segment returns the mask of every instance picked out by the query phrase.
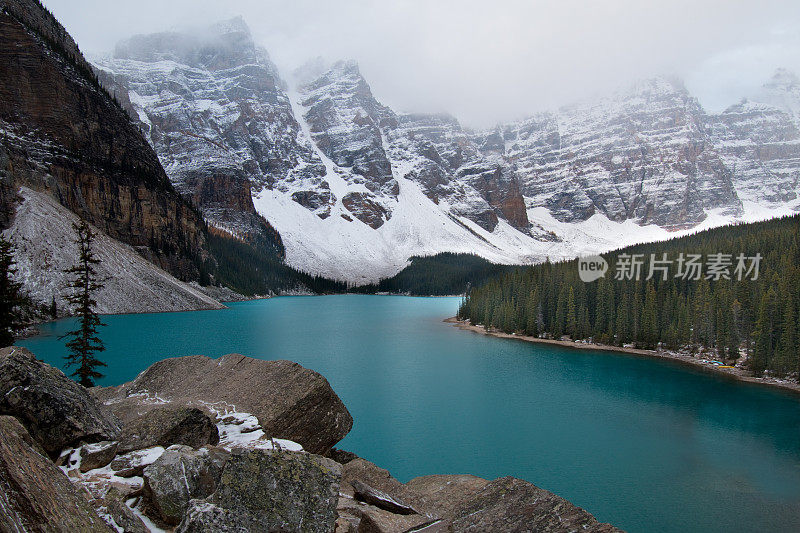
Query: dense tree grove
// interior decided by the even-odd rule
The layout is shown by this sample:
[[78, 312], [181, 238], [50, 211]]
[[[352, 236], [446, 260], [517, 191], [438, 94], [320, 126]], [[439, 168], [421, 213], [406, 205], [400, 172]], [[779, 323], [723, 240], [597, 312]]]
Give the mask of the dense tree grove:
[[[728, 361], [738, 359], [745, 350], [750, 368], [759, 375], [767, 370], [777, 375], [797, 374], [800, 367], [800, 214], [764, 222], [727, 226], [668, 241], [633, 246], [603, 255], [609, 266], [605, 276], [588, 283], [580, 280], [578, 261], [547, 263], [507, 273], [471, 290], [465, 297], [459, 310], [459, 318], [499, 330], [553, 338], [590, 339], [598, 343], [654, 348], [704, 350]], [[640, 259], [638, 280], [630, 265], [635, 263]]]
[[360, 287], [353, 291], [370, 293], [382, 292], [430, 296], [437, 296], [463, 294], [471, 286], [477, 286], [497, 275], [519, 268], [515, 266], [493, 264], [485, 259], [472, 254], [441, 253], [431, 256], [415, 256], [410, 259], [411, 264], [393, 277], [382, 280], [377, 284]]

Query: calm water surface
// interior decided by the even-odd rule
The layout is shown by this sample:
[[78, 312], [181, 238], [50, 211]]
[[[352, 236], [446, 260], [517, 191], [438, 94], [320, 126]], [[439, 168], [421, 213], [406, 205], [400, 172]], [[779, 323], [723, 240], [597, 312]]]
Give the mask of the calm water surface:
[[[441, 320], [455, 314], [459, 299], [354, 296], [288, 297], [234, 304], [222, 311], [109, 316], [102, 334], [107, 346], [105, 386], [130, 380], [153, 362], [166, 357], [200, 354], [216, 357], [233, 351], [261, 359], [290, 359], [325, 375], [355, 417], [354, 429], [340, 445], [384, 467], [401, 480], [432, 473], [472, 473], [488, 479], [513, 474], [570, 499], [603, 520], [633, 532], [677, 531], [800, 531], [800, 400], [783, 392], [725, 380], [667, 362], [629, 356], [540, 345], [479, 335], [452, 327]], [[50, 364], [61, 365], [65, 351], [58, 336], [69, 328], [71, 320], [44, 325], [41, 336], [21, 342]]]

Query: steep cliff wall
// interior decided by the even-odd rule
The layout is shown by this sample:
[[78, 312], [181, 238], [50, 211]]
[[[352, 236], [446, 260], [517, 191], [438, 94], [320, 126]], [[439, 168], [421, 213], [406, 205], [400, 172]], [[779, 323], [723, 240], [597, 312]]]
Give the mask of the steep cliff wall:
[[[199, 267], [209, 256], [203, 251], [205, 226], [201, 217], [172, 187], [156, 155], [129, 116], [99, 84], [92, 70], [64, 29], [39, 3], [32, 0], [0, 1], [0, 180], [10, 189], [23, 185], [48, 194], [110, 236], [134, 247], [139, 253], [181, 279], [197, 279]], [[10, 210], [9, 195], [4, 194], [6, 213]]]

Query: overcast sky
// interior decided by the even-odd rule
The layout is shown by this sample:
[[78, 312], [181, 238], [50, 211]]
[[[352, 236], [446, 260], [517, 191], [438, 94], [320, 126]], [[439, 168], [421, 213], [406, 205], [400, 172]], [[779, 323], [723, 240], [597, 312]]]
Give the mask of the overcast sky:
[[678, 74], [709, 111], [718, 111], [759, 87], [780, 65], [800, 74], [800, 1], [680, 0], [544, 0], [423, 0], [283, 1], [261, 0], [43, 0], [85, 51], [91, 54], [110, 52], [117, 41], [133, 34], [197, 26], [240, 15], [247, 21], [256, 41], [264, 46], [284, 73], [315, 56], [356, 59], [378, 99], [399, 111], [449, 111], [468, 125], [480, 128], [610, 90], [635, 79], [661, 74]]

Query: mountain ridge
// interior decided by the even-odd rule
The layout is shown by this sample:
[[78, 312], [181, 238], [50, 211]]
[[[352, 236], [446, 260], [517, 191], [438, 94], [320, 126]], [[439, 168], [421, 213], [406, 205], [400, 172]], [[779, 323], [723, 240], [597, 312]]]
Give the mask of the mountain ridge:
[[[380, 103], [354, 61], [341, 61], [328, 65], [319, 59], [297, 70], [288, 84], [270, 61], [258, 67], [274, 76], [269, 87], [275, 102], [269, 118], [218, 109], [213, 122], [203, 118], [215, 104], [258, 99], [247, 77], [231, 76], [196, 63], [171, 65], [168, 70], [158, 61], [131, 63], [121, 56], [94, 61], [103, 75], [129, 90], [136, 113], [146, 123], [159, 124], [170, 137], [184, 131], [203, 136], [208, 144], [235, 150], [248, 143], [269, 142], [262, 153], [244, 151], [234, 173], [248, 178], [255, 209], [281, 236], [290, 266], [354, 283], [372, 282], [402, 270], [411, 256], [443, 252], [473, 252], [500, 263], [528, 263], [601, 251], [644, 240], [666, 238], [678, 232], [739, 220], [752, 220], [796, 210], [800, 160], [795, 155], [796, 135], [787, 112], [772, 105], [758, 117], [765, 123], [755, 130], [729, 114], [707, 114], [680, 81], [663, 77], [643, 81], [617, 94], [477, 132], [462, 127], [457, 120], [444, 114], [398, 113]], [[158, 141], [153, 143], [173, 183], [183, 184], [180, 169], [170, 165], [181, 153]], [[183, 81], [184, 71], [202, 78], [213, 74], [226, 90], [197, 90]], [[226, 134], [224, 124], [239, 120], [248, 133], [236, 138]], [[784, 127], [788, 138], [780, 143], [769, 139], [773, 127]], [[244, 21], [236, 19], [233, 32], [242, 36]], [[169, 106], [179, 105], [190, 119], [179, 117]], [[183, 157], [200, 161], [200, 148]], [[200, 207], [212, 226], [220, 221]], [[252, 64], [224, 64], [232, 68], [254, 68]], [[278, 155], [280, 162], [271, 164], [267, 152]], [[751, 130], [763, 137], [748, 142]], [[154, 36], [138, 36], [138, 42], [145, 43]], [[249, 37], [242, 46], [257, 48]], [[769, 154], [760, 148], [771, 142]], [[220, 52], [206, 49], [215, 58]]]

